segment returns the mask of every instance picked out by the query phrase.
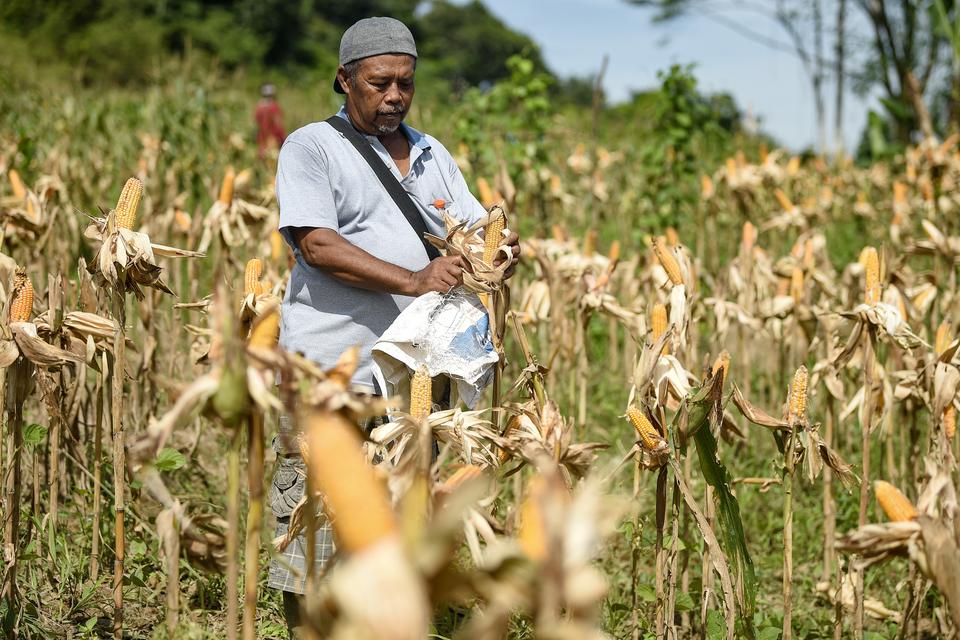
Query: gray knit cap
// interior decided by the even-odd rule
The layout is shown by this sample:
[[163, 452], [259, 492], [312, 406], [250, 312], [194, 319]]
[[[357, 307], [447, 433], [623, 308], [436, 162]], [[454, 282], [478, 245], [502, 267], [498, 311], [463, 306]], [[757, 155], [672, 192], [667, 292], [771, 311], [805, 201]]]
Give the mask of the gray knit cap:
[[[383, 54], [407, 54], [417, 58], [417, 51], [413, 36], [407, 26], [398, 20], [388, 17], [372, 17], [359, 20], [345, 31], [341, 40], [339, 52], [339, 62], [341, 66], [360, 59]], [[333, 85], [335, 92], [343, 94], [344, 92], [336, 76]]]

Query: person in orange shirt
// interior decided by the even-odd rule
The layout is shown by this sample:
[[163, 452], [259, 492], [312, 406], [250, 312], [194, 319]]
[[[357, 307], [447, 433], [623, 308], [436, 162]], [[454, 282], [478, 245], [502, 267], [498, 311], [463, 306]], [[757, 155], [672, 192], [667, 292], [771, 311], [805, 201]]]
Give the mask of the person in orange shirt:
[[268, 83], [261, 86], [261, 98], [257, 105], [254, 116], [257, 126], [257, 141], [260, 159], [265, 159], [267, 148], [279, 149], [285, 138], [285, 133], [282, 121], [282, 111], [276, 100], [276, 89], [274, 85]]

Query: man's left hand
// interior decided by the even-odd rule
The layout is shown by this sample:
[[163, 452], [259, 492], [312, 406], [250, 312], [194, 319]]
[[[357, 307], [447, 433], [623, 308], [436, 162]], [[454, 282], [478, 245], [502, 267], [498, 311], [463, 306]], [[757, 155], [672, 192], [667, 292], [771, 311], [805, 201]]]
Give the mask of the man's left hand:
[[[519, 261], [520, 252], [519, 237], [516, 232], [511, 232], [502, 245], [508, 248], [512, 256], [510, 263], [504, 274], [505, 279], [511, 278], [514, 274], [516, 266]], [[506, 259], [502, 252], [499, 252], [494, 261], [494, 266], [500, 266]]]

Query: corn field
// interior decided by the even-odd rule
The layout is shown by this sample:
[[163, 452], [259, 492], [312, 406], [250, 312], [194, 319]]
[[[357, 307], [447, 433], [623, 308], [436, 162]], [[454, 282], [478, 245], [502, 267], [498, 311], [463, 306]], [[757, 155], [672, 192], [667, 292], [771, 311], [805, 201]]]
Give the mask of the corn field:
[[[49, 96], [3, 98], [10, 110], [0, 129], [0, 257], [3, 523], [2, 624], [7, 637], [286, 638], [279, 594], [265, 587], [267, 563], [294, 535], [333, 520], [338, 557], [326, 574], [307, 573], [306, 638], [339, 638], [952, 638], [960, 631], [960, 539], [956, 421], [960, 380], [960, 139], [927, 140], [888, 163], [866, 166], [747, 145], [700, 176], [699, 196], [674, 229], [642, 223], [652, 189], [631, 148], [583, 141], [560, 115], [542, 160], [510, 163], [496, 143], [482, 151], [447, 139], [489, 215], [486, 234], [453, 226], [437, 248], [466, 257], [465, 289], [484, 300], [500, 361], [494, 385], [475, 409], [433, 407], [429, 372], [412, 370], [409, 396], [382, 400], [350, 388], [355, 351], [327, 370], [277, 346], [280, 306], [293, 258], [279, 234], [273, 157], [258, 161], [240, 107], [222, 108], [183, 88], [129, 105], [110, 95], [88, 105]], [[273, 515], [264, 498], [276, 459], [270, 444], [281, 412], [293, 415], [308, 468], [308, 493], [295, 510], [287, 538], [274, 539]], [[507, 229], [521, 232], [522, 258], [514, 279], [492, 264]], [[390, 421], [365, 434], [355, 425], [390, 408]], [[413, 109], [411, 122], [426, 129], [438, 116]]]

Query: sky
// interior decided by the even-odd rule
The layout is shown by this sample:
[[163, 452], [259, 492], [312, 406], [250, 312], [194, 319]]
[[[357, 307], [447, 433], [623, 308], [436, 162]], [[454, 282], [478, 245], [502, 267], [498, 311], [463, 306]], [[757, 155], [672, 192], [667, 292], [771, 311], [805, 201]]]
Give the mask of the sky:
[[[733, 32], [730, 28], [704, 17], [686, 17], [664, 24], [651, 24], [652, 10], [634, 7], [623, 0], [483, 0], [490, 10], [509, 26], [532, 37], [540, 45], [546, 64], [560, 76], [595, 74], [599, 70], [604, 54], [610, 55], [604, 85], [609, 101], [627, 100], [633, 91], [657, 86], [656, 72], [675, 64], [692, 64], [702, 92], [730, 92], [744, 111], [748, 110], [760, 120], [760, 127], [792, 151], [816, 144], [816, 123], [812, 89], [799, 59], [789, 53], [773, 50]], [[871, 102], [845, 91], [844, 135], [847, 151], [856, 149]], [[725, 14], [743, 26], [777, 40], [787, 41], [778, 24], [753, 13], [736, 11]], [[827, 104], [828, 140], [833, 141], [834, 82], [828, 78]], [[832, 36], [826, 35], [826, 47], [833, 47]]]

